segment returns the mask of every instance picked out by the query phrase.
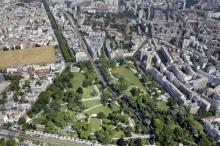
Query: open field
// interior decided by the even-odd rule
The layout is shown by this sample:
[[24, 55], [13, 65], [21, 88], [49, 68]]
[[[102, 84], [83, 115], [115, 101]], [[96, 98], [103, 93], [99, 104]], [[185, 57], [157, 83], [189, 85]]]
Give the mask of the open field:
[[19, 50], [9, 51], [4, 51], [0, 52], [0, 68], [12, 67], [21, 65], [30, 64], [40, 64], [55, 63], [56, 59], [54, 47], [52, 46], [48, 46], [50, 47], [44, 47], [28, 48]]
[[143, 90], [145, 90], [145, 87], [143, 85], [136, 76], [133, 71], [125, 67], [121, 66], [119, 67], [112, 68], [112, 73], [114, 74], [118, 74], [123, 77], [127, 80], [128, 80], [128, 82], [139, 88]]
[[92, 128], [92, 132], [95, 132], [99, 130], [101, 126], [101, 120], [96, 118], [92, 118], [89, 120], [89, 124], [90, 123]]
[[74, 76], [71, 81], [73, 84], [73, 90], [78, 90], [76, 89], [80, 87], [81, 85], [82, 87], [83, 82], [85, 78], [85, 76], [80, 72], [76, 73], [74, 73]]
[[[74, 73], [74, 76], [71, 81], [73, 84], [73, 88], [71, 90], [75, 91], [80, 87], [82, 87], [83, 82], [85, 79], [85, 75], [83, 73], [79, 72], [78, 73]], [[83, 93], [82, 98], [90, 98], [91, 96], [90, 94], [95, 90], [93, 86], [89, 86], [85, 88], [83, 88]]]
[[88, 115], [96, 114], [100, 112], [102, 112], [106, 114], [108, 114], [112, 111], [111, 110], [109, 107], [101, 105], [102, 106], [99, 106], [88, 111], [85, 113], [88, 113]]
[[107, 106], [101, 105], [102, 106], [98, 106], [88, 111], [85, 112], [89, 115], [95, 114], [99, 114], [97, 113], [102, 112], [106, 114], [108, 114], [114, 111], [117, 111], [119, 109], [115, 104], [112, 109]]
[[96, 100], [82, 101], [86, 108], [90, 108], [95, 106], [101, 104], [101, 103], [100, 99], [94, 99]]

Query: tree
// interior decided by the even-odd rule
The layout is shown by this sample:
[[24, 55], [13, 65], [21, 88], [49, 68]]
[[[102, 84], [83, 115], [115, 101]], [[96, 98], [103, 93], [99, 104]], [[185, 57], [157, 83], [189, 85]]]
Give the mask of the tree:
[[25, 81], [24, 87], [26, 88], [30, 88], [30, 81], [26, 80]]
[[107, 129], [103, 130], [105, 129], [103, 129], [99, 130], [96, 134], [97, 140], [102, 143], [105, 144], [109, 144], [112, 140], [112, 135]]
[[90, 132], [88, 131], [80, 131], [79, 137], [83, 139], [89, 140], [88, 139], [90, 135]]
[[83, 94], [83, 89], [84, 88], [80, 87], [76, 90], [77, 93], [82, 94]]
[[4, 127], [9, 128], [13, 125], [12, 124], [11, 122], [6, 122], [8, 123], [4, 123], [3, 126]]
[[132, 96], [137, 96], [139, 93], [140, 92], [138, 88], [133, 87], [130, 92], [131, 92]]
[[177, 40], [176, 36], [175, 38], [174, 36], [173, 38], [171, 38], [170, 42], [172, 45], [176, 45], [175, 44]]
[[138, 138], [138, 139], [135, 140], [136, 145], [139, 146], [144, 146], [149, 143], [148, 142], [147, 140]]
[[174, 139], [177, 141], [183, 137], [184, 136], [184, 132], [183, 132], [182, 128], [178, 127], [175, 127], [174, 132]]
[[126, 146], [128, 144], [127, 140], [126, 142], [123, 138], [121, 138], [117, 141], [117, 145], [120, 146]]
[[101, 112], [100, 111], [97, 115], [97, 118], [102, 119], [107, 118], [107, 115], [105, 113]]
[[68, 88], [73, 88], [73, 84], [71, 82], [69, 83], [68, 84]]
[[16, 143], [15, 139], [11, 139], [6, 142], [6, 146], [18, 146], [17, 141]]
[[83, 87], [85, 88], [92, 85], [92, 81], [88, 79], [87, 79], [83, 81]]
[[198, 145], [201, 146], [212, 146], [212, 143], [208, 140], [209, 139], [204, 136], [202, 136], [202, 138], [200, 140]]
[[102, 96], [101, 101], [102, 104], [105, 105], [108, 103], [108, 97], [104, 96]]
[[127, 80], [125, 80], [122, 76], [119, 80], [119, 84], [120, 82], [119, 86], [122, 91], [127, 89], [129, 85]]
[[0, 140], [0, 146], [5, 146], [5, 140], [6, 139], [2, 138]]
[[50, 121], [48, 121], [45, 129], [44, 128], [44, 132], [49, 133], [56, 133], [57, 132], [57, 128], [56, 130], [54, 123]]
[[16, 96], [13, 98], [15, 102], [18, 102], [19, 100], [18, 96]]
[[106, 88], [103, 92], [103, 96], [107, 97], [108, 98], [112, 97], [111, 96], [111, 94], [109, 90], [107, 89]]
[[26, 119], [24, 117], [20, 117], [22, 118], [19, 118], [18, 123], [20, 125], [22, 125], [26, 123]]

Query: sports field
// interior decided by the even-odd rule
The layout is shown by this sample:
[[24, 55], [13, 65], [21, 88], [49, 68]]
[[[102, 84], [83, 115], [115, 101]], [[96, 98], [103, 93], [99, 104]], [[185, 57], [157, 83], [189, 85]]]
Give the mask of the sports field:
[[54, 47], [52, 46], [46, 46], [48, 47], [44, 47], [28, 48], [19, 50], [7, 51], [1, 51], [0, 54], [0, 68], [13, 67], [21, 65], [30, 64], [40, 64], [55, 63], [56, 59]]

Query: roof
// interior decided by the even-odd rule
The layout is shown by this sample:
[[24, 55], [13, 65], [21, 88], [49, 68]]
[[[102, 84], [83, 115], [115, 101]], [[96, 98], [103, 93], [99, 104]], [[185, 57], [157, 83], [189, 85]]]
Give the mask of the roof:
[[84, 120], [86, 117], [84, 114], [80, 113], [75, 116], [76, 120], [81, 121], [79, 120]]

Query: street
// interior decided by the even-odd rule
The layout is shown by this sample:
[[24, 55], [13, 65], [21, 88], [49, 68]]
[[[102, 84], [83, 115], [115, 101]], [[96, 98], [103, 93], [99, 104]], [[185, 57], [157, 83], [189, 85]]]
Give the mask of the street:
[[41, 141], [39, 142], [54, 144], [58, 145], [56, 144], [63, 146], [61, 145], [79, 146], [100, 146], [100, 144], [94, 144], [88, 141], [84, 140], [75, 139], [70, 137], [66, 137], [53, 134], [47, 134], [42, 132], [34, 131], [28, 131], [26, 132], [14, 130], [8, 129], [1, 127], [0, 128], [0, 136], [2, 137], [9, 138], [13, 137], [14, 138], [24, 138], [28, 140]]

